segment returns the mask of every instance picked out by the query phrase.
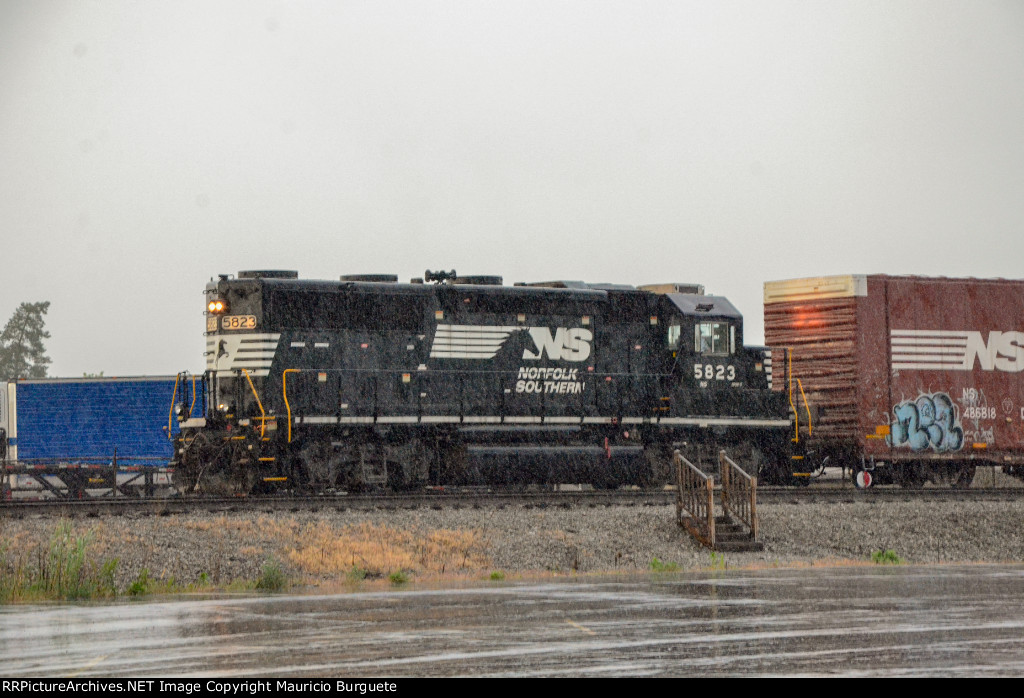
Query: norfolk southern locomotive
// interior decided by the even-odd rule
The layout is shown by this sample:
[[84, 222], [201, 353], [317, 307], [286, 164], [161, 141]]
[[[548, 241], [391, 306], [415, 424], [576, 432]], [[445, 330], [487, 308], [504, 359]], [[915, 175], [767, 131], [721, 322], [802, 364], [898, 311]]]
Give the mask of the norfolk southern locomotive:
[[790, 477], [793, 425], [788, 394], [771, 388], [769, 351], [744, 346], [742, 316], [724, 297], [704, 295], [702, 287], [673, 284], [638, 287], [565, 281], [503, 285], [501, 278], [432, 273], [406, 284], [389, 275], [342, 276], [339, 281], [299, 280], [296, 272], [254, 271], [222, 276], [206, 285], [206, 373], [201, 377], [178, 376], [180, 383], [205, 395], [205, 412], [178, 398], [179, 435], [175, 439], [175, 478], [181, 491], [248, 492], [277, 487], [299, 491], [518, 483], [589, 483], [599, 488], [667, 481], [671, 450], [679, 447], [709, 463], [721, 447], [750, 470], [776, 482]]

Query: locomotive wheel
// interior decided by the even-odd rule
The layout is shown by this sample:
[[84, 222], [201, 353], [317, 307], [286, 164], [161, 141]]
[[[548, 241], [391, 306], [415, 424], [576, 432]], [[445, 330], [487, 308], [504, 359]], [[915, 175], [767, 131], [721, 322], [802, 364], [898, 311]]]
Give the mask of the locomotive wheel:
[[467, 479], [468, 448], [461, 441], [450, 437], [442, 437], [436, 441], [434, 446], [431, 450], [431, 465], [429, 469], [429, 484], [444, 486], [458, 484]]
[[760, 448], [750, 442], [744, 442], [731, 449], [726, 449], [726, 455], [730, 457], [746, 474], [756, 478], [765, 462], [765, 458]]
[[225, 447], [223, 442], [217, 442], [209, 432], [199, 432], [190, 440], [181, 439], [176, 442], [176, 448], [183, 452], [178, 453], [173, 475], [172, 482], [179, 494], [183, 496], [192, 495], [201, 491], [200, 484], [207, 470], [214, 466], [222, 466], [221, 459], [224, 455]]
[[434, 457], [430, 444], [426, 440], [415, 438], [410, 438], [401, 443], [387, 445], [382, 451], [385, 460], [387, 487], [393, 491], [407, 491], [426, 484], [428, 479], [429, 469]]
[[404, 491], [410, 489], [410, 484], [407, 478], [404, 467], [401, 463], [389, 460], [385, 463], [387, 476], [387, 484], [389, 489], [396, 492]]
[[263, 483], [256, 468], [250, 467], [247, 462], [239, 461], [233, 461], [232, 467], [224, 470], [215, 470], [205, 473], [198, 485], [201, 492], [222, 496], [245, 495], [258, 492]]
[[336, 452], [330, 443], [326, 441], [317, 441], [300, 449], [298, 455], [298, 469], [296, 486], [301, 490], [311, 492], [321, 492], [336, 486], [340, 475], [344, 472], [344, 460], [342, 455]]
[[640, 486], [646, 488], [656, 487], [660, 488], [667, 484], [674, 483], [673, 464], [673, 450], [671, 445], [656, 443], [652, 444], [645, 444], [644, 453], [647, 464], [646, 469], [642, 467], [637, 479]]
[[172, 484], [180, 496], [186, 496], [194, 494], [198, 480], [196, 469], [192, 467], [185, 467], [183, 462], [180, 458], [174, 470], [172, 478]]
[[257, 465], [248, 450], [246, 442], [225, 438], [221, 435], [201, 432], [184, 447], [185, 452], [180, 454], [175, 469], [173, 481], [179, 492], [186, 495], [198, 493], [225, 496], [251, 493], [262, 483]]

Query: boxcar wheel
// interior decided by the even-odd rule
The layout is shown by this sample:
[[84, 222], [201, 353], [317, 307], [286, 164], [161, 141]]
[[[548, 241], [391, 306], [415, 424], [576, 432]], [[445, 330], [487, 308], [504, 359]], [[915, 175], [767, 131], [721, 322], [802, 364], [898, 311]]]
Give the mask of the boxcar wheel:
[[955, 489], [966, 489], [970, 488], [976, 473], [976, 466], [971, 463], [962, 463], [954, 472], [950, 480], [950, 486]]
[[897, 481], [903, 487], [909, 489], [921, 489], [924, 485], [927, 479], [927, 465], [917, 462], [908, 462], [897, 465]]
[[851, 478], [854, 486], [860, 489], [867, 489], [871, 487], [875, 484], [873, 471], [865, 470], [858, 466], [851, 468]]

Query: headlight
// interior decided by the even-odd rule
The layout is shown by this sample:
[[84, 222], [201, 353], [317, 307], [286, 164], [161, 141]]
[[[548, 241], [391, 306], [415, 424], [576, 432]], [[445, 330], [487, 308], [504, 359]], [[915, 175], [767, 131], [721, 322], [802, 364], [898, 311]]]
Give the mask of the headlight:
[[213, 299], [208, 302], [208, 312], [212, 314], [220, 314], [226, 312], [228, 308], [227, 303], [222, 299]]

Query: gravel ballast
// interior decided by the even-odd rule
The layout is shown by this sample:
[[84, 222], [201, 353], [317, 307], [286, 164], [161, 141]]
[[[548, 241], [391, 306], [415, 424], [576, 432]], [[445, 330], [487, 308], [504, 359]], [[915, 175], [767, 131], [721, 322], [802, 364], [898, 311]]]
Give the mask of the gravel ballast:
[[[764, 503], [760, 505], [762, 553], [728, 553], [716, 559], [676, 524], [673, 506], [585, 506], [568, 509], [515, 506], [449, 509], [293, 512], [284, 514], [250, 513], [109, 516], [71, 520], [72, 535], [87, 539], [91, 556], [98, 561], [118, 557], [118, 586], [126, 586], [145, 568], [151, 578], [190, 584], [202, 579], [219, 586], [258, 579], [267, 561], [278, 563], [294, 586], [324, 586], [353, 579], [352, 570], [359, 570], [358, 579], [383, 577], [402, 569], [409, 580], [484, 579], [497, 572], [507, 577], [600, 572], [649, 570], [653, 559], [685, 569], [866, 563], [874, 551], [891, 549], [909, 563], [1015, 562], [1024, 560], [1024, 538], [1019, 531], [1024, 515], [1024, 501], [981, 502], [865, 501], [843, 503]], [[49, 517], [0, 518], [0, 534], [7, 563], [31, 565], [48, 546], [60, 522]]]

